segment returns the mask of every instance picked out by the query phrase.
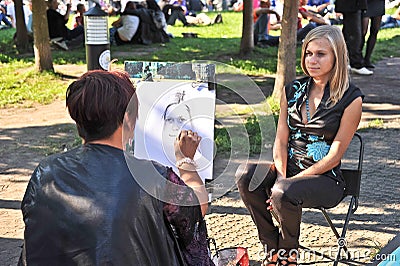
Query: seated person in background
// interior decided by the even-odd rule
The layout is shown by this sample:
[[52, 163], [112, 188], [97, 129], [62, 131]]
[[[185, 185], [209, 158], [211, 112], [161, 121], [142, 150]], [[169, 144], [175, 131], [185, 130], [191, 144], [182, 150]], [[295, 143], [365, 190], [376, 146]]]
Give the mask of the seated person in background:
[[118, 45], [127, 44], [131, 42], [138, 29], [140, 22], [139, 16], [133, 14], [136, 14], [136, 4], [132, 1], [127, 2], [127, 3], [123, 13], [122, 12], [120, 18], [112, 23], [113, 28], [110, 29], [110, 43]]
[[[243, 0], [238, 0], [233, 4], [232, 9], [233, 7], [233, 11], [238, 12], [242, 12], [243, 10], [244, 4]], [[209, 1], [213, 2], [212, 0]]]
[[188, 14], [185, 0], [175, 0], [169, 4], [165, 5], [162, 10], [165, 16], [168, 25], [175, 25], [175, 23], [177, 19], [181, 21], [182, 22], [184, 26], [188, 26], [189, 24], [186, 19], [186, 15]]
[[[279, 15], [281, 19], [283, 15], [283, 0], [272, 0], [270, 9], [276, 11]], [[281, 28], [281, 23], [280, 19], [279, 22], [276, 17], [277, 16], [270, 16], [269, 27], [270, 30], [280, 30]]]
[[[297, 35], [297, 42], [301, 44], [302, 41], [308, 33], [309, 32], [316, 27], [322, 25], [330, 25], [329, 20], [325, 20], [321, 15], [308, 11], [304, 6], [306, 5], [307, 1], [308, 0], [299, 0], [298, 24]], [[303, 27], [302, 22], [303, 19], [306, 19], [310, 22]]]
[[327, 8], [330, 4], [330, 0], [308, 0], [307, 4], [304, 7], [309, 11], [311, 11], [318, 14], [322, 16], [324, 16], [328, 13], [328, 9]]
[[[7, 6], [6, 11], [7, 16], [11, 19], [11, 21], [13, 28], [16, 28], [16, 21], [15, 6], [14, 1], [10, 1]], [[28, 25], [29, 17], [32, 13], [30, 8], [29, 7], [29, 2], [27, 1], [23, 1], [23, 8], [24, 14], [25, 24]]]
[[262, 43], [260, 44], [263, 45], [275, 46], [279, 44], [279, 36], [273, 36], [269, 35], [269, 22], [270, 14], [273, 14], [278, 22], [280, 22], [281, 18], [279, 14], [274, 10], [271, 9], [271, 5], [270, 0], [260, 0], [260, 6], [253, 11], [253, 18], [255, 23], [254, 26], [254, 44]]
[[48, 0], [47, 3], [48, 6], [47, 13], [49, 36], [52, 39], [57, 38], [61, 38], [69, 43], [62, 43], [67, 46], [63, 48], [68, 49], [68, 44], [78, 44], [82, 44], [84, 40], [84, 28], [81, 24], [75, 28], [71, 30], [66, 27], [66, 23], [68, 22], [71, 9], [71, 5], [67, 3], [67, 9], [65, 15], [60, 14], [57, 10], [58, 6], [58, 0]]
[[207, 266], [212, 264], [208, 255], [206, 225], [203, 218], [208, 206], [208, 195], [203, 183], [196, 170], [192, 159], [202, 138], [195, 132], [183, 130], [175, 140], [175, 156], [180, 176], [173, 172], [172, 169], [153, 162], [134, 158], [125, 147], [131, 144], [137, 116], [138, 104], [134, 87], [127, 73], [111, 71], [95, 70], [86, 73], [67, 87], [66, 104], [71, 118], [76, 122], [78, 133], [83, 139], [83, 145], [70, 151], [48, 157], [41, 162], [34, 171], [28, 184], [21, 206], [25, 225], [24, 238], [24, 249], [19, 259], [29, 265], [150, 265], [155, 266], [202, 265]]
[[187, 0], [187, 8], [189, 13], [198, 13], [202, 11], [205, 5], [201, 0]]
[[[305, 4], [307, 0], [299, 0], [298, 24], [297, 35], [297, 43], [301, 44], [303, 39], [305, 38], [305, 37], [310, 31], [318, 26], [325, 24], [329, 24], [329, 22], [327, 21], [319, 15], [308, 11], [303, 7]], [[267, 38], [260, 42], [260, 46], [275, 46], [279, 44], [279, 36], [263, 35]], [[303, 27], [302, 22], [303, 19], [308, 19], [309, 23]], [[255, 25], [255, 30], [259, 27]]]
[[86, 11], [84, 4], [80, 3], [78, 4], [77, 5], [77, 12], [74, 18], [75, 23], [74, 24], [74, 28], [78, 27], [79, 25], [84, 26], [84, 17], [83, 15]]
[[6, 9], [1, 5], [0, 6], [0, 23], [2, 22], [4, 23], [6, 27], [10, 28], [12, 27], [12, 23], [8, 20], [6, 13]]
[[400, 27], [400, 6], [395, 12], [393, 15], [384, 15], [382, 18], [380, 29], [391, 28]]
[[189, 15], [185, 16], [186, 19], [189, 25], [206, 25], [204, 26], [211, 25], [221, 23], [223, 22], [222, 17], [223, 16], [219, 13], [212, 19], [204, 13], [200, 13], [196, 15]]
[[399, 7], [400, 5], [400, 0], [392, 0], [394, 1], [389, 1], [389, 3], [386, 2], [385, 7], [388, 8], [392, 8]]

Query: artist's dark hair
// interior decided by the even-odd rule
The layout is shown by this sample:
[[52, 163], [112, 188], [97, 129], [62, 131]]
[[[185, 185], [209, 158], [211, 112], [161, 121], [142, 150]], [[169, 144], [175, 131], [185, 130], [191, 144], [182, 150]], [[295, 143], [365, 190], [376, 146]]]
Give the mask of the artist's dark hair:
[[[85, 142], [104, 139], [110, 137], [123, 122], [126, 109], [131, 99], [135, 92], [135, 89], [126, 72], [118, 71], [113, 71], [93, 70], [84, 74], [80, 78], [69, 85], [66, 94], [66, 103], [70, 116], [76, 123], [79, 135], [85, 140]], [[137, 107], [137, 101], [135, 105]]]

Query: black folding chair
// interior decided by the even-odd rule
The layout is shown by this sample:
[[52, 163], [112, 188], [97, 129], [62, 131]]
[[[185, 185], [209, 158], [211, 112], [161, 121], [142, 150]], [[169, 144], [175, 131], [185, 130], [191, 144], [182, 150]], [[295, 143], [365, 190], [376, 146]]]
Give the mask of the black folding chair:
[[[341, 253], [343, 250], [346, 254], [346, 260], [351, 260], [351, 255], [347, 248], [346, 234], [351, 216], [357, 210], [359, 198], [361, 181], [362, 167], [364, 151], [364, 144], [361, 135], [356, 132], [353, 138], [346, 155], [351, 154], [350, 156], [345, 156], [345, 158], [351, 157], [352, 167], [342, 161], [342, 165], [341, 169], [346, 185], [343, 197], [341, 203], [346, 197], [351, 197], [341, 234], [340, 235], [328, 214], [326, 209], [323, 207], [316, 208], [321, 211], [337, 239], [338, 247], [338, 251], [333, 265], [336, 266], [341, 259]], [[272, 214], [277, 221], [279, 221], [276, 213], [271, 209]], [[299, 246], [303, 249], [307, 249], [304, 246]], [[354, 157], [353, 152], [358, 155]]]
[[361, 179], [363, 158], [364, 152], [364, 145], [363, 140], [360, 134], [356, 133], [355, 134], [352, 141], [352, 143], [358, 142], [358, 149], [355, 151], [358, 152], [358, 159], [356, 163], [356, 167], [349, 169], [347, 165], [342, 165], [341, 169], [346, 185], [344, 195], [342, 200], [347, 197], [351, 197], [349, 205], [342, 231], [340, 236], [336, 228], [333, 224], [325, 208], [321, 207], [319, 208], [322, 212], [326, 220], [330, 226], [337, 239], [338, 245], [338, 251], [334, 262], [334, 266], [338, 265], [339, 260], [341, 259], [341, 255], [342, 249], [346, 254], [347, 260], [351, 260], [351, 255], [347, 248], [347, 242], [345, 238], [351, 216], [354, 214], [358, 207], [359, 196], [360, 192]]

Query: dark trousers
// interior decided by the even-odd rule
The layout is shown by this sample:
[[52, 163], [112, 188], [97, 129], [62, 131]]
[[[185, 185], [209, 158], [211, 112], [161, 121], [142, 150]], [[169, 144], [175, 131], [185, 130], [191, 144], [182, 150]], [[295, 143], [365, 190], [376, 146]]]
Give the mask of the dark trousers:
[[254, 25], [254, 31], [253, 36], [254, 40], [254, 44], [256, 44], [259, 42], [271, 46], [275, 46], [279, 45], [279, 36], [275, 36], [269, 35], [268, 29], [269, 15], [267, 14], [261, 14]]
[[[325, 175], [316, 175], [304, 177], [286, 178], [276, 182], [276, 171], [274, 163], [265, 163], [263, 164], [244, 164], [239, 167], [236, 173], [236, 181], [241, 197], [249, 212], [257, 228], [260, 241], [264, 246], [266, 251], [275, 253], [282, 249], [288, 252], [299, 247], [300, 226], [303, 207], [321, 207], [330, 208], [336, 206], [342, 198], [344, 189], [344, 182], [339, 182]], [[279, 218], [279, 222], [281, 225], [281, 231], [274, 225], [270, 211], [268, 211], [266, 202], [270, 197], [273, 209]]]
[[312, 22], [309, 22], [309, 23], [300, 29], [297, 30], [297, 36], [296, 34], [297, 41], [298, 43], [302, 43], [303, 40], [309, 32], [313, 29], [317, 27], [317, 24]]
[[84, 27], [81, 25], [77, 26], [77, 27], [67, 31], [67, 35], [66, 39], [69, 40], [75, 39], [77, 38], [81, 38], [83, 41], [84, 35]]
[[343, 28], [342, 30], [346, 43], [349, 54], [350, 66], [358, 69], [363, 67], [364, 65], [361, 47], [362, 37], [362, 15], [360, 10], [358, 11], [349, 13], [347, 12], [343, 13]]
[[175, 23], [177, 19], [181, 21], [184, 25], [187, 25], [188, 24], [186, 20], [185, 15], [182, 8], [178, 6], [169, 5], [165, 5], [162, 11], [164, 14], [168, 25], [175, 25]]

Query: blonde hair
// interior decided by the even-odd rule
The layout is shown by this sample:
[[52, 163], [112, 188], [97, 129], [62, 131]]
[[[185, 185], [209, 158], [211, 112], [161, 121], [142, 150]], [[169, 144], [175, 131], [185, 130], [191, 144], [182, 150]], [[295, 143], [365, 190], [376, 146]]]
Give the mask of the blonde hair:
[[332, 106], [336, 104], [343, 96], [345, 92], [349, 86], [349, 79], [348, 64], [349, 66], [348, 52], [344, 38], [342, 32], [337, 26], [323, 25], [317, 27], [309, 32], [304, 40], [302, 47], [301, 62], [301, 67], [304, 73], [308, 76], [310, 76], [306, 68], [305, 63], [305, 55], [308, 44], [312, 41], [318, 39], [324, 38], [328, 41], [333, 52], [335, 59], [333, 67], [331, 71], [331, 75], [329, 79], [330, 91], [330, 98], [328, 101], [328, 106]]

